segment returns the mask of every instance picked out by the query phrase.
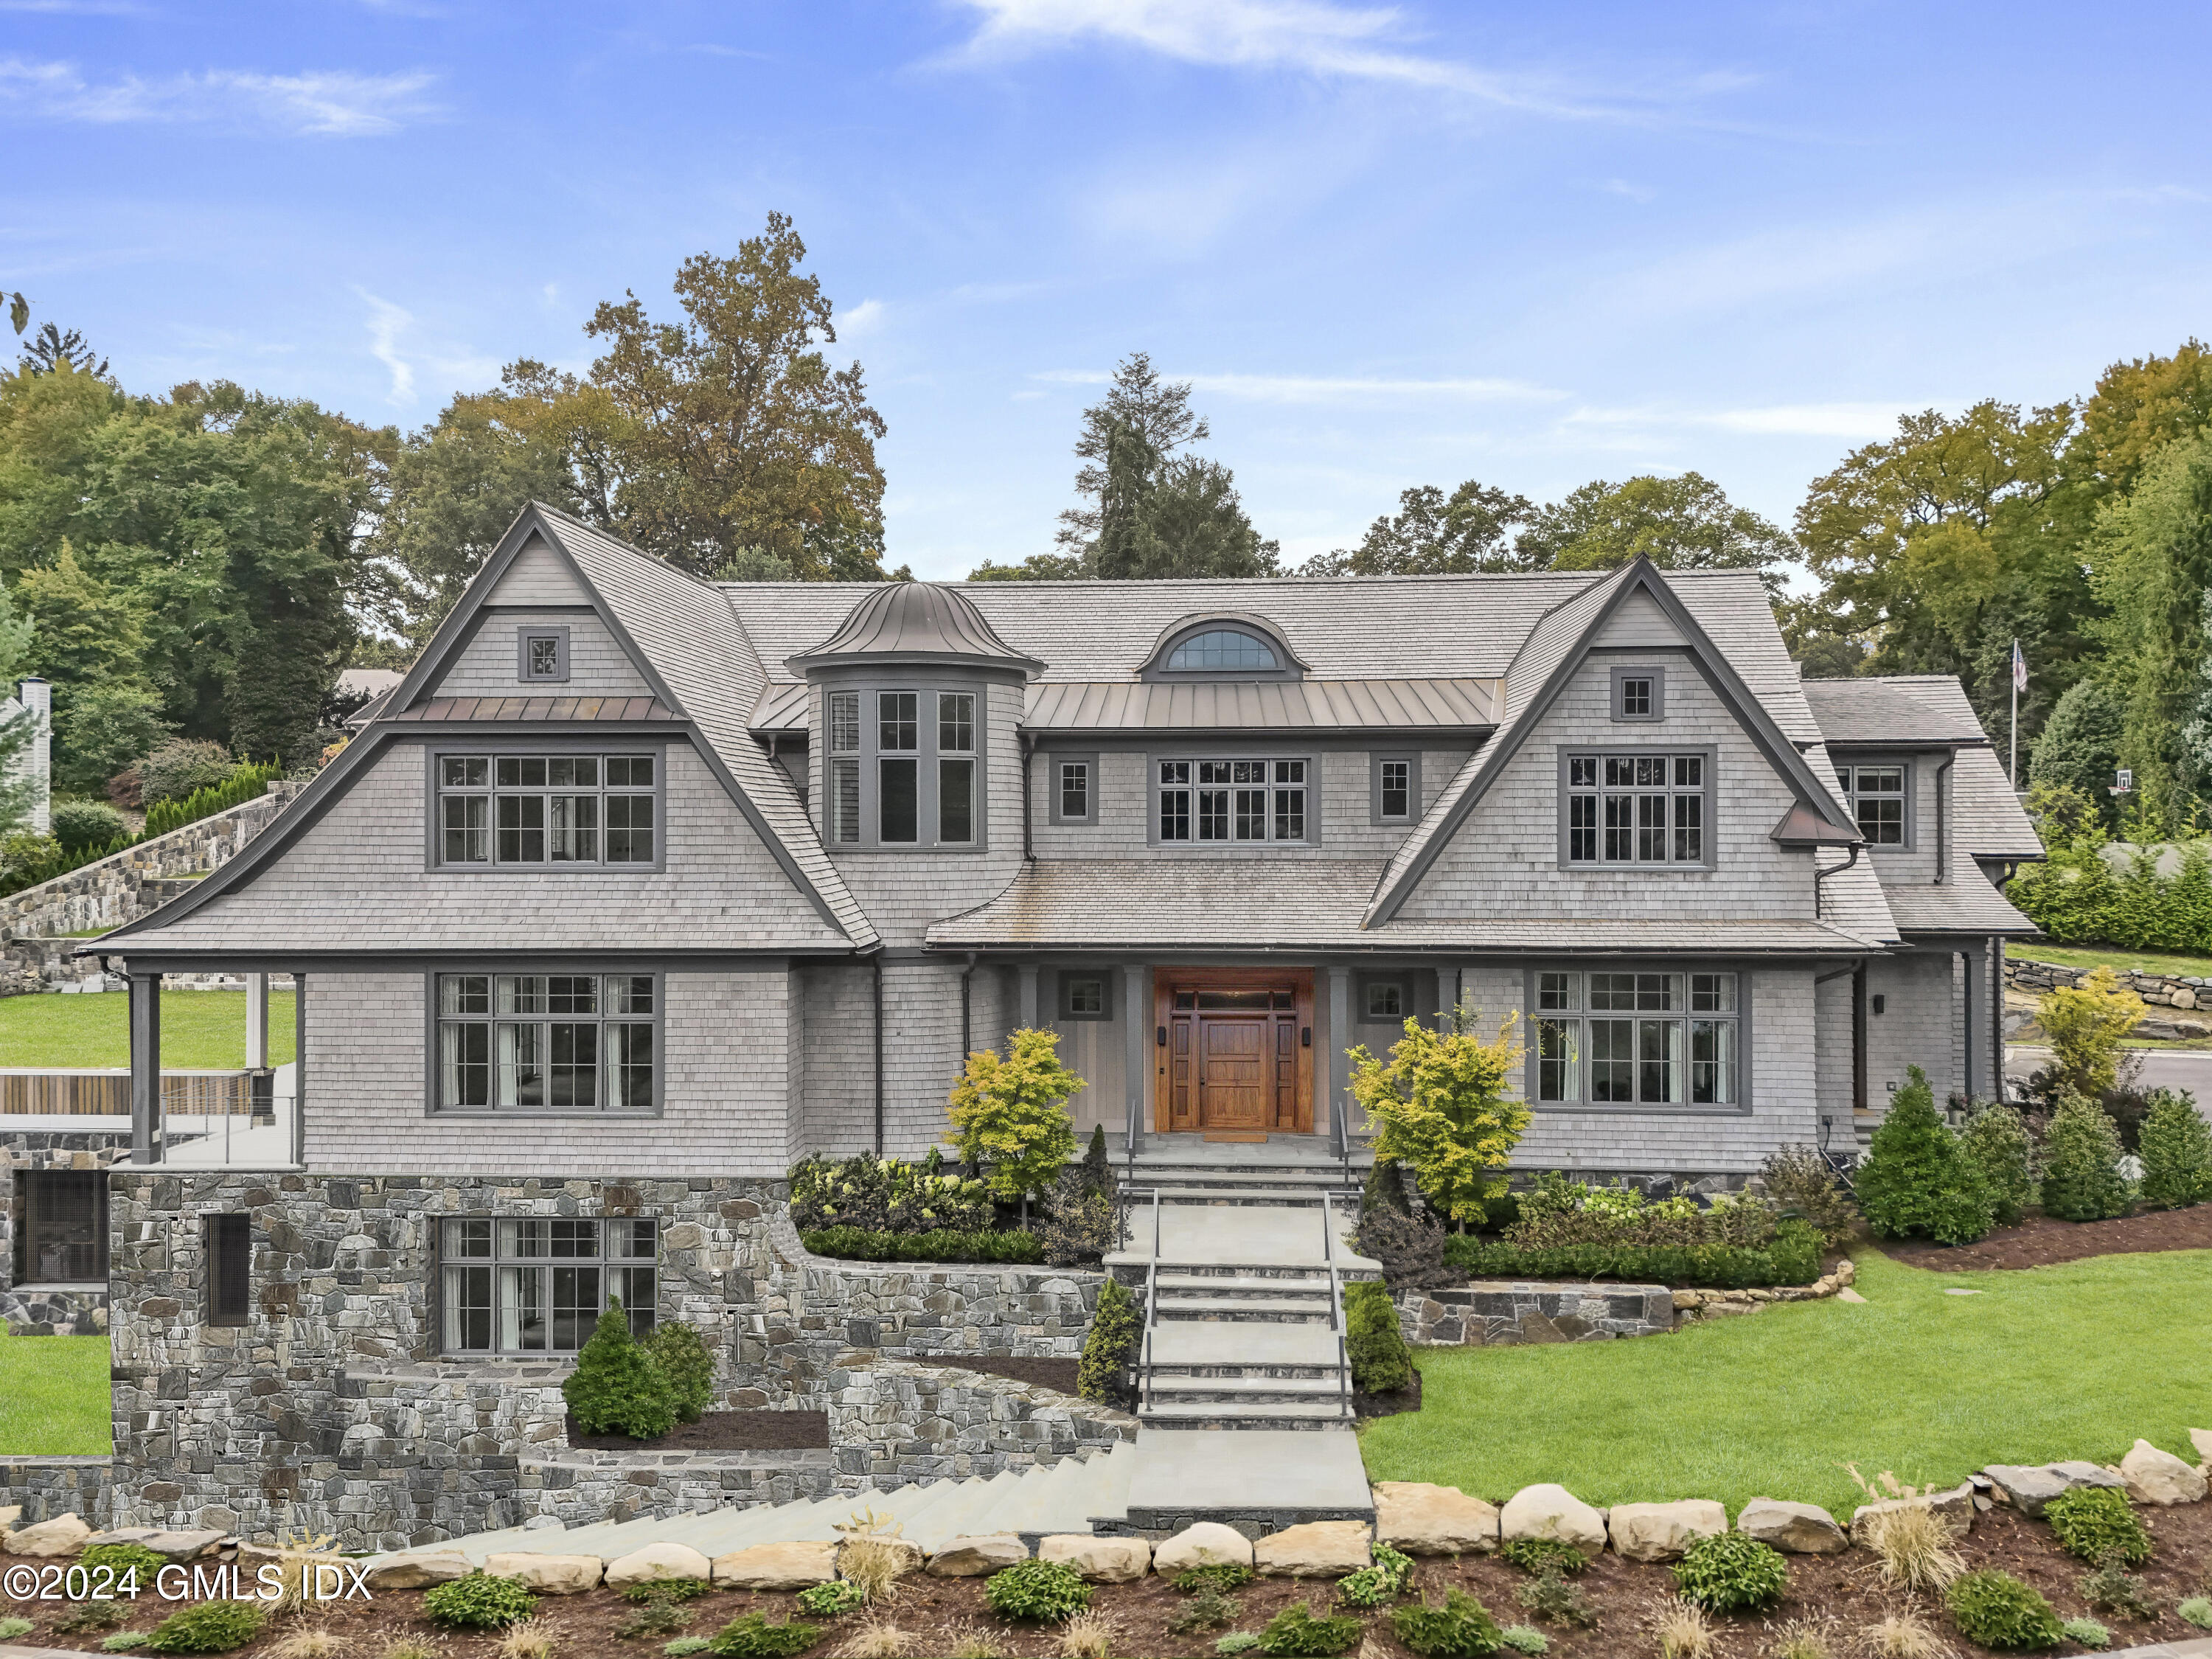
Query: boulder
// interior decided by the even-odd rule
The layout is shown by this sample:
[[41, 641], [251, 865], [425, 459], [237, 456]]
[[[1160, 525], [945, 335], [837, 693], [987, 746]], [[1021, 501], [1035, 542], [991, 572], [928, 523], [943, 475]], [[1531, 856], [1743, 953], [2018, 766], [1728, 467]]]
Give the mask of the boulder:
[[2119, 1476], [2095, 1463], [2075, 1461], [2038, 1466], [1990, 1466], [1984, 1470], [2002, 1501], [2009, 1502], [2028, 1518], [2039, 1518], [2045, 1505], [2052, 1498], [2079, 1486], [2124, 1488], [2125, 1483]]
[[678, 1543], [659, 1542], [647, 1544], [606, 1565], [604, 1581], [611, 1588], [620, 1589], [632, 1584], [669, 1579], [709, 1580], [712, 1571], [712, 1560], [696, 1550]]
[[1606, 1518], [1613, 1549], [1624, 1559], [1648, 1563], [1678, 1560], [1697, 1540], [1720, 1534], [1729, 1530], [1725, 1507], [1712, 1500], [1681, 1500], [1667, 1503], [1638, 1503], [1613, 1506]]
[[127, 1527], [110, 1529], [96, 1533], [84, 1541], [87, 1548], [114, 1544], [141, 1543], [158, 1534], [162, 1528]]
[[48, 1558], [75, 1554], [93, 1534], [93, 1529], [78, 1516], [72, 1512], [9, 1533], [5, 1542], [9, 1553], [25, 1557]]
[[1782, 1553], [1821, 1554], [1847, 1551], [1850, 1540], [1828, 1511], [1820, 1506], [1754, 1497], [1744, 1508], [1737, 1519], [1737, 1530]]
[[227, 1535], [219, 1530], [160, 1530], [136, 1541], [172, 1563], [183, 1564], [199, 1559], [214, 1553]]
[[599, 1583], [605, 1566], [602, 1559], [597, 1556], [507, 1553], [488, 1555], [483, 1568], [491, 1576], [514, 1579], [532, 1590], [548, 1595], [561, 1595], [585, 1593]]
[[1497, 1507], [1453, 1487], [1422, 1482], [1379, 1482], [1374, 1487], [1376, 1539], [1409, 1554], [1460, 1554], [1495, 1553], [1499, 1544], [1500, 1518]]
[[8, 1533], [13, 1529], [21, 1516], [22, 1505], [16, 1504], [0, 1506], [0, 1539], [4, 1539]]
[[2139, 1503], [2162, 1506], [2199, 1502], [2207, 1496], [2208, 1477], [2180, 1458], [2139, 1438], [2118, 1465], [2130, 1498]]
[[390, 1556], [369, 1570], [366, 1582], [372, 1592], [422, 1589], [465, 1577], [473, 1570], [471, 1562], [457, 1551], [445, 1551]]
[[[2188, 1431], [2193, 1446], [2200, 1459], [2200, 1468], [2212, 1468], [2212, 1430], [2193, 1429]], [[0, 1510], [0, 1528], [7, 1524], [5, 1510]]]
[[1142, 1579], [1151, 1568], [1151, 1548], [1148, 1540], [1138, 1538], [1103, 1537], [1087, 1534], [1054, 1534], [1041, 1538], [1036, 1559], [1062, 1563], [1073, 1568], [1085, 1580], [1095, 1583], [1128, 1583]]
[[1029, 1550], [1016, 1534], [957, 1537], [946, 1542], [929, 1559], [925, 1570], [928, 1575], [943, 1577], [987, 1576], [1029, 1558]]
[[1972, 1485], [1969, 1481], [1950, 1490], [1908, 1499], [1886, 1500], [1876, 1504], [1863, 1505], [1855, 1510], [1849, 1530], [1851, 1541], [1863, 1547], [1869, 1543], [1871, 1528], [1881, 1516], [1908, 1507], [1925, 1506], [1944, 1517], [1957, 1534], [1970, 1533], [1974, 1513]]
[[713, 1583], [750, 1589], [801, 1589], [836, 1578], [837, 1546], [834, 1541], [763, 1543], [716, 1557], [712, 1563]]
[[1371, 1565], [1369, 1524], [1356, 1521], [1329, 1521], [1297, 1524], [1258, 1540], [1254, 1546], [1254, 1565], [1259, 1575], [1297, 1577], [1339, 1577]]
[[1503, 1540], [1550, 1538], [1571, 1545], [1593, 1556], [1603, 1550], [1607, 1538], [1605, 1516], [1557, 1484], [1540, 1484], [1522, 1489], [1507, 1502], [1499, 1517]]
[[1218, 1522], [1199, 1522], [1158, 1545], [1153, 1551], [1153, 1571], [1169, 1577], [1187, 1569], [1217, 1565], [1253, 1565], [1254, 1550], [1250, 1540], [1233, 1528]]

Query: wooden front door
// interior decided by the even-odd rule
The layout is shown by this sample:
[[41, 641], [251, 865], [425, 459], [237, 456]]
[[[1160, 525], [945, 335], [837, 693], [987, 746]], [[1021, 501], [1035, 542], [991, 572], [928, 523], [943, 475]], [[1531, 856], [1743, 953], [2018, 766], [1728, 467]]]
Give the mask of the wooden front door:
[[1155, 1127], [1181, 1131], [1310, 1132], [1311, 1127], [1311, 975], [1303, 972], [1259, 975], [1233, 969], [1157, 971]]

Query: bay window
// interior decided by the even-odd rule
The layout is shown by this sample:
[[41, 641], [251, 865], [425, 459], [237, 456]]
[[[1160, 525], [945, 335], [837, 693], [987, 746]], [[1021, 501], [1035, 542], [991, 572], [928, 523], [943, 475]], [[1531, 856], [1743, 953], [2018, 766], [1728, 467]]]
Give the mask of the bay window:
[[1534, 974], [1531, 1095], [1540, 1103], [1625, 1106], [1736, 1106], [1742, 1103], [1740, 976], [1735, 973], [1547, 970]]
[[824, 697], [825, 778], [822, 833], [832, 847], [878, 849], [978, 847], [983, 840], [982, 699], [976, 691], [923, 688], [908, 690], [832, 690]]

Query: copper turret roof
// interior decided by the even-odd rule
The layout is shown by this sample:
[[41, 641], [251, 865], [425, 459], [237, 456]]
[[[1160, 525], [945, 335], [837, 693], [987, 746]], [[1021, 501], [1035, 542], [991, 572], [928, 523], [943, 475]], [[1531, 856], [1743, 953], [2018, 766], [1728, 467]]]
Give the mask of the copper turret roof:
[[1022, 670], [1026, 678], [1041, 671], [1045, 664], [1009, 647], [965, 593], [935, 582], [905, 581], [878, 586], [857, 603], [827, 641], [786, 659], [793, 672], [869, 661], [981, 664]]

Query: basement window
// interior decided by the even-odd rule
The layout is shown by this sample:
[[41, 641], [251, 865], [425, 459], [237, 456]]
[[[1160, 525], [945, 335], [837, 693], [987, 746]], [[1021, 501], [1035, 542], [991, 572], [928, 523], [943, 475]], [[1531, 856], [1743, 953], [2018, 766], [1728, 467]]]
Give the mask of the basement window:
[[15, 1243], [13, 1266], [15, 1283], [22, 1285], [106, 1284], [109, 1275], [107, 1180], [104, 1172], [68, 1171], [28, 1171], [16, 1176], [18, 1228]]

